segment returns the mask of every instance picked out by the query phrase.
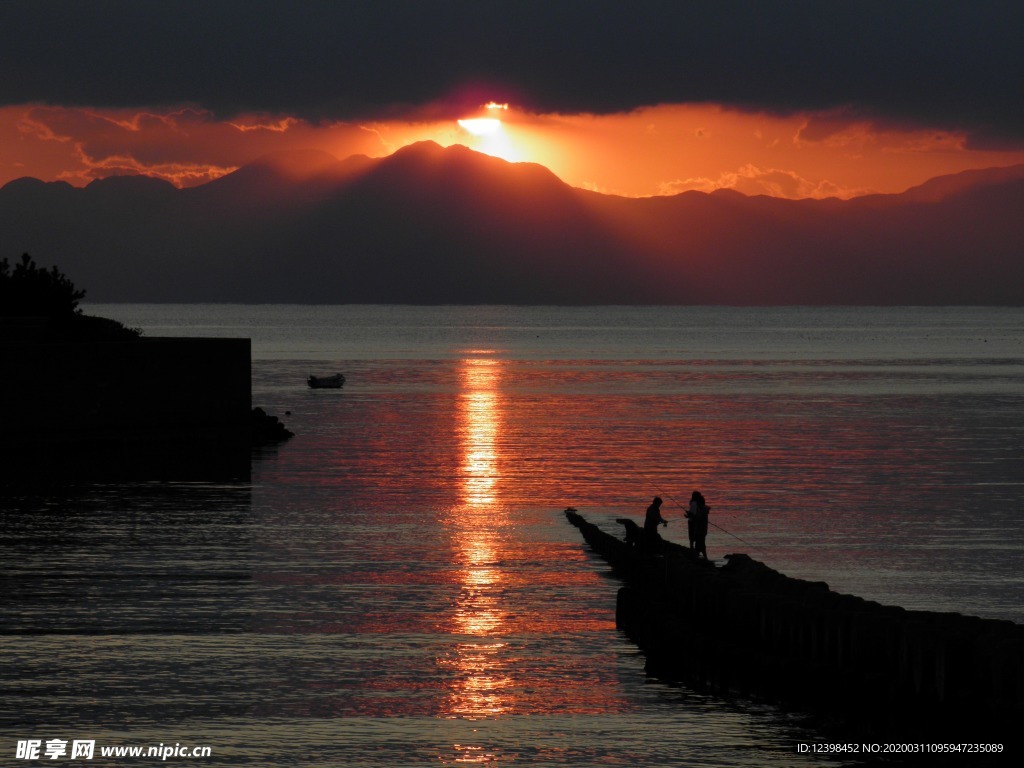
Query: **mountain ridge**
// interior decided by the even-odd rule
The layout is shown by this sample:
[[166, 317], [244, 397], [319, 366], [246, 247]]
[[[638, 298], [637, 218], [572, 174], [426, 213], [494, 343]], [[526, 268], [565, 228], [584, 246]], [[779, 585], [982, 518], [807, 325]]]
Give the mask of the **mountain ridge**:
[[[454, 158], [467, 159], [509, 169], [528, 169], [538, 176], [547, 176], [570, 188], [598, 195], [628, 199], [674, 198], [683, 195], [731, 195], [745, 197], [767, 197], [795, 202], [805, 200], [836, 200], [841, 198], [779, 198], [767, 195], [749, 195], [725, 187], [708, 192], [688, 190], [670, 195], [647, 196], [636, 198], [573, 187], [562, 180], [547, 167], [539, 163], [524, 161], [513, 162], [479, 152], [458, 143], [445, 148], [433, 140], [424, 140], [401, 147], [390, 155], [374, 158], [361, 154], [351, 155], [340, 158], [324, 150], [311, 148], [272, 151], [262, 155], [219, 178], [191, 187], [181, 188], [181, 192], [219, 185], [226, 180], [269, 172], [281, 180], [302, 183], [334, 176], [349, 177], [354, 170], [365, 171], [375, 165], [381, 168], [403, 165], [408, 168], [410, 157], [420, 162]], [[846, 201], [873, 198], [907, 197], [919, 202], [933, 202], [971, 187], [1024, 179], [1024, 164], [971, 169], [933, 177], [902, 192], [869, 194], [846, 199]], [[124, 183], [126, 179], [151, 180], [153, 187], [165, 185], [174, 188], [170, 182], [144, 174], [119, 174], [95, 179], [83, 187], [76, 187], [63, 180], [48, 182], [29, 176], [12, 179], [0, 188], [17, 187], [35, 183], [74, 189], [98, 188], [110, 184]]]
[[125, 177], [95, 182], [84, 188], [19, 179], [0, 189], [0, 231], [5, 248], [32, 253], [40, 263], [56, 263], [97, 301], [276, 301], [322, 303], [722, 303], [727, 304], [1024, 303], [1024, 229], [1018, 219], [1024, 204], [1024, 166], [976, 170], [937, 178], [899, 194], [839, 200], [792, 200], [739, 194], [687, 192], [665, 197], [625, 198], [572, 188], [540, 164], [512, 163], [466, 149], [419, 142], [384, 158], [351, 157], [340, 160], [326, 152], [275, 153], [201, 186], [179, 190], [160, 180]]

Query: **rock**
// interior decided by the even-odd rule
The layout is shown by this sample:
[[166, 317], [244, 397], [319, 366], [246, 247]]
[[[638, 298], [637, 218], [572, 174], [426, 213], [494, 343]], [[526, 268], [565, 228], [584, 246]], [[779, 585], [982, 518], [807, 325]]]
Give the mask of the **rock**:
[[254, 407], [251, 413], [251, 442], [254, 446], [278, 444], [294, 436], [294, 433], [287, 429], [276, 416], [268, 414], [260, 407]]

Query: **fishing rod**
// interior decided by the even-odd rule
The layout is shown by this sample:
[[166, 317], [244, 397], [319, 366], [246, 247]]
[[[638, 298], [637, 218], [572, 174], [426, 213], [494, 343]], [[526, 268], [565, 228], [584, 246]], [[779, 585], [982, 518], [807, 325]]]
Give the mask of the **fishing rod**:
[[[724, 533], [742, 543], [746, 546], [755, 549], [760, 549], [762, 548], [749, 542], [714, 522], [709, 519], [708, 518], [707, 523]], [[672, 497], [666, 494], [667, 497], [678, 507], [685, 510], [688, 509]]]

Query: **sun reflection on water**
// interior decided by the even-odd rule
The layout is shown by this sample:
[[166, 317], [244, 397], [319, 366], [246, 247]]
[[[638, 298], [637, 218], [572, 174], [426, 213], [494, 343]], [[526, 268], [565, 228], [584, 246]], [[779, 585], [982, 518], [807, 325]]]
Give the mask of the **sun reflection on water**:
[[463, 638], [441, 663], [454, 678], [445, 700], [443, 716], [473, 719], [497, 716], [509, 711], [514, 680], [504, 672], [502, 657], [507, 645], [498, 638], [506, 622], [501, 597], [505, 575], [501, 567], [500, 510], [499, 500], [501, 465], [498, 446], [503, 417], [500, 392], [501, 361], [491, 357], [471, 357], [460, 361], [459, 374], [458, 432], [461, 451], [461, 498], [451, 517], [457, 566], [456, 577], [460, 588], [454, 615], [454, 631]]

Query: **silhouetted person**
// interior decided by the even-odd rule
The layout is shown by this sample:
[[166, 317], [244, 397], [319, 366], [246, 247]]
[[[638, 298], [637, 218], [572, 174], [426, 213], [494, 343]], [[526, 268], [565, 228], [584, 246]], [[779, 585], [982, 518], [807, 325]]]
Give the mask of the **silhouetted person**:
[[617, 518], [616, 522], [624, 526], [626, 536], [625, 540], [626, 544], [632, 547], [638, 547], [643, 545], [644, 539], [644, 534], [643, 529], [632, 520], [625, 518]]
[[645, 537], [650, 544], [657, 544], [661, 538], [658, 532], [658, 525], [667, 526], [667, 522], [662, 517], [660, 511], [662, 500], [660, 497], [654, 497], [651, 505], [647, 508], [644, 526]]
[[703, 555], [706, 561], [708, 558], [705, 542], [708, 530], [708, 519], [710, 508], [706, 505], [704, 497], [700, 492], [696, 490], [692, 493], [688, 511], [684, 514], [688, 520], [688, 535], [691, 549], [699, 555]]

